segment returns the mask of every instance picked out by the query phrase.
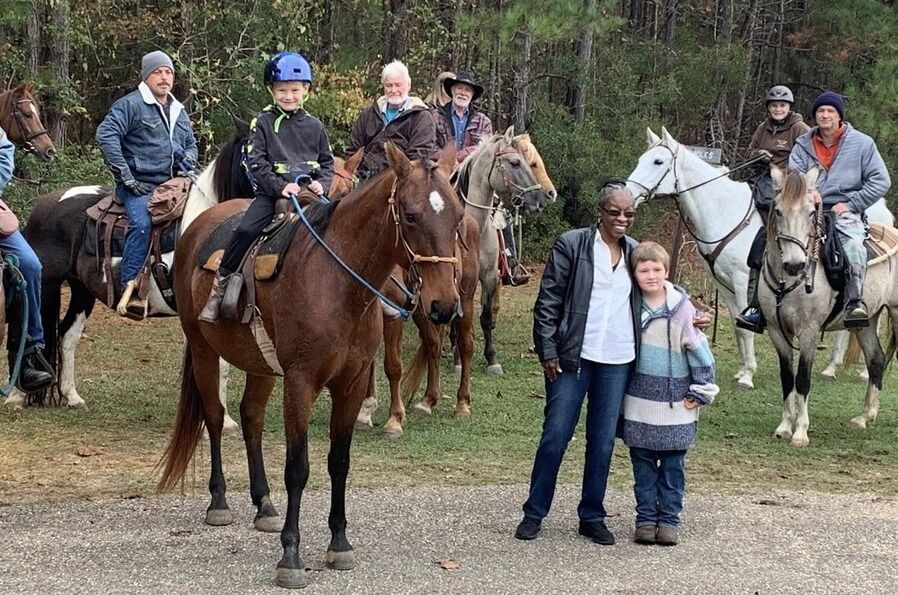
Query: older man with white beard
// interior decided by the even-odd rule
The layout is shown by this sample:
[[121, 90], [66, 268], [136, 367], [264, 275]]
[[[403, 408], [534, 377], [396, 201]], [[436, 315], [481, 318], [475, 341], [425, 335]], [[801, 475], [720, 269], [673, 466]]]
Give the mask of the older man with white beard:
[[393, 61], [384, 67], [381, 77], [384, 94], [361, 113], [352, 130], [347, 154], [351, 155], [361, 148], [365, 149], [364, 159], [357, 172], [361, 179], [369, 178], [386, 168], [385, 141], [392, 140], [408, 158], [413, 160], [432, 157], [436, 154], [435, 125], [426, 105], [420, 98], [409, 95], [411, 82], [408, 70], [401, 61]]

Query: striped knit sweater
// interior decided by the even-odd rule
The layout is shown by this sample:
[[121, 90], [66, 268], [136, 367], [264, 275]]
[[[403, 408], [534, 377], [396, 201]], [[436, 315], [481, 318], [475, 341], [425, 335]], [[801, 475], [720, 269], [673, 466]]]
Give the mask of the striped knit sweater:
[[683, 400], [688, 396], [703, 405], [711, 404], [719, 389], [715, 382], [714, 360], [707, 339], [693, 324], [695, 310], [684, 290], [668, 282], [665, 286], [667, 295], [666, 303], [653, 312], [643, 301], [641, 319], [642, 345], [634, 376], [626, 392], [623, 404], [623, 440], [627, 446], [656, 450], [685, 450], [694, 446], [699, 408], [687, 409]]

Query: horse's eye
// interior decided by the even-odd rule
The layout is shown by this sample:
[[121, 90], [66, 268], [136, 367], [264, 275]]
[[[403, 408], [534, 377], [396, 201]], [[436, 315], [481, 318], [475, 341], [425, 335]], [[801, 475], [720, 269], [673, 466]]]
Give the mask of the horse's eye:
[[654, 164], [657, 165], [663, 165], [663, 160], [660, 158], [658, 158], [654, 160]]
[[519, 159], [510, 159], [509, 162], [512, 167], [520, 167], [521, 164]]
[[780, 209], [779, 208], [775, 208], [774, 211], [776, 216], [778, 217], [782, 217], [782, 213]]
[[417, 224], [418, 220], [418, 219], [417, 215], [410, 213], [405, 213], [404, 215], [404, 219], [407, 224], [413, 225]]
[[29, 111], [25, 112], [21, 112], [24, 117], [29, 119], [33, 117], [33, 114]]

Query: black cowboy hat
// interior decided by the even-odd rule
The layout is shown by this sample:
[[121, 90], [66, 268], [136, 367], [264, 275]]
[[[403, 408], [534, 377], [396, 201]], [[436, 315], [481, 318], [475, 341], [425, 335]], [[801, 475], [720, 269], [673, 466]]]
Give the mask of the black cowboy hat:
[[474, 88], [474, 93], [472, 98], [472, 102], [476, 101], [484, 92], [484, 88], [475, 81], [473, 74], [467, 72], [463, 72], [453, 77], [449, 77], [443, 81], [443, 88], [451, 98], [452, 94], [451, 87], [458, 83], [463, 83], [469, 85]]

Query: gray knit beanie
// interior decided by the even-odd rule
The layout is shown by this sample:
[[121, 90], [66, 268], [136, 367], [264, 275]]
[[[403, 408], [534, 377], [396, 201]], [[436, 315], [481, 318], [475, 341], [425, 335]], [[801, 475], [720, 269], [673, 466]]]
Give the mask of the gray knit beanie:
[[174, 68], [172, 60], [164, 51], [156, 50], [143, 56], [141, 64], [141, 80], [145, 81], [150, 75], [154, 71], [158, 68], [165, 66], [172, 70], [174, 73]]

